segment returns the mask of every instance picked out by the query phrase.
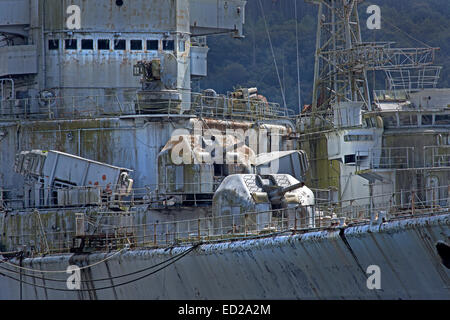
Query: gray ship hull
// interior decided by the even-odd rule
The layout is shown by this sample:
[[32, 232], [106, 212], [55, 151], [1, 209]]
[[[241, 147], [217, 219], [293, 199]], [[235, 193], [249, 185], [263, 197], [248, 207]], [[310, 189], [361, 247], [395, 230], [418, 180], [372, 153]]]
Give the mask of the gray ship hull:
[[[20, 283], [4, 275], [19, 279], [21, 274], [6, 272], [4, 268], [12, 269], [10, 265], [1, 264], [0, 287], [0, 299], [19, 299], [21, 294], [23, 299], [181, 299], [450, 299], [450, 270], [445, 267], [435, 247], [438, 241], [448, 241], [450, 234], [450, 214], [443, 214], [393, 221], [377, 225], [365, 225], [292, 235], [283, 235], [249, 240], [200, 245], [185, 256], [152, 275], [147, 275], [155, 269], [127, 277], [98, 281], [92, 280], [110, 278], [140, 270], [168, 259], [190, 248], [189, 246], [166, 249], [130, 250], [114, 255], [97, 253], [89, 255], [61, 255], [23, 260], [23, 267], [44, 270], [66, 270], [67, 266], [76, 262], [80, 265], [89, 265], [103, 260], [107, 260], [82, 271], [82, 291], [56, 291], [50, 288], [67, 289], [65, 282], [56, 282], [29, 277], [30, 273], [42, 277], [41, 273], [22, 272], [22, 293]], [[368, 277], [367, 268], [374, 265], [380, 268], [381, 289], [369, 289], [367, 285]], [[45, 273], [44, 278], [66, 280], [69, 275], [62, 273]], [[143, 279], [120, 286], [119, 284], [139, 278]]]

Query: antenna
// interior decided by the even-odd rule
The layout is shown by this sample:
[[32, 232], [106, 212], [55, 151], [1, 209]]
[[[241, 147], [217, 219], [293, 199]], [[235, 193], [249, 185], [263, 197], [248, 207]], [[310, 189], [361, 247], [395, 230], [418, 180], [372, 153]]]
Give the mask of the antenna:
[[365, 110], [371, 110], [371, 104], [368, 83], [367, 71], [384, 71], [388, 75], [392, 74], [392, 70], [421, 69], [434, 63], [435, 51], [440, 48], [391, 48], [392, 42], [362, 42], [358, 11], [358, 5], [364, 0], [306, 0], [304, 1], [318, 5], [318, 17], [315, 60], [314, 83], [312, 107], [313, 117], [317, 111], [328, 109], [330, 105], [346, 101], [353, 102], [362, 102]]
[[300, 70], [299, 52], [299, 48], [298, 29], [298, 19], [297, 4], [297, 0], [294, 0], [295, 19], [296, 21], [296, 44], [297, 64], [297, 68], [298, 88], [298, 101], [299, 115], [300, 115], [302, 111], [301, 96], [301, 89]]

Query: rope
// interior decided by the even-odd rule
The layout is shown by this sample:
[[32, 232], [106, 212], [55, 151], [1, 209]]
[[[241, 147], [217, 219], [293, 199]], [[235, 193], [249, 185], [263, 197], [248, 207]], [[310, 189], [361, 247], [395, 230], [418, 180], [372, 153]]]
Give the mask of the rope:
[[[27, 271], [39, 273], [66, 273], [67, 271], [68, 270], [61, 271], [41, 270], [22, 267], [4, 260], [3, 263], [7, 265], [13, 266], [13, 267]], [[95, 266], [108, 260], [125, 250], [127, 248], [124, 248], [120, 250], [109, 256], [104, 259], [90, 265], [82, 267], [80, 267], [80, 270], [89, 268]]]
[[391, 23], [383, 16], [383, 21], [385, 22], [396, 29], [401, 32], [405, 35], [411, 39], [416, 41], [420, 43], [429, 48], [431, 48], [432, 47], [422, 41], [418, 39], [417, 39], [408, 33], [404, 31], [398, 27]]
[[[180, 256], [185, 255], [192, 251], [196, 246], [193, 246], [193, 247], [166, 260], [146, 268], [132, 272], [130, 273], [117, 276], [105, 278], [90, 280], [81, 280], [81, 282], [89, 282], [104, 281], [116, 279], [125, 277], [144, 272], [164, 264], [179, 257]], [[21, 275], [28, 277], [47, 281], [60, 282], [66, 282], [66, 280], [47, 278], [39, 276], [23, 274]], [[13, 270], [8, 269], [3, 267], [0, 264], [0, 268], [6, 271], [11, 273], [20, 274], [20, 272]]]
[[282, 83], [280, 76], [276, 59], [272, 43], [270, 35], [268, 28], [266, 19], [263, 7], [261, 1], [262, 0], [259, 0], [259, 3], [263, 17], [264, 22], [265, 26], [265, 30], [268, 38], [272, 54], [277, 75], [280, 86], [282, 97], [285, 109], [287, 107], [286, 102], [284, 89]]
[[[97, 291], [110, 289], [128, 284], [141, 280], [162, 270], [168, 267], [185, 256], [190, 252], [196, 247], [200, 244], [198, 244], [193, 247], [185, 252], [184, 254], [180, 256], [170, 263], [154, 271], [142, 276], [135, 279], [124, 282], [119, 284], [91, 289], [82, 289], [76, 290], [56, 288], [40, 285], [29, 283], [30, 282], [21, 281], [21, 283], [27, 284], [31, 286], [42, 288], [50, 290], [59, 291], [69, 292], [80, 291], [84, 292]], [[5, 274], [1, 274], [4, 276], [11, 279], [19, 282], [20, 280], [17, 279], [11, 276]]]

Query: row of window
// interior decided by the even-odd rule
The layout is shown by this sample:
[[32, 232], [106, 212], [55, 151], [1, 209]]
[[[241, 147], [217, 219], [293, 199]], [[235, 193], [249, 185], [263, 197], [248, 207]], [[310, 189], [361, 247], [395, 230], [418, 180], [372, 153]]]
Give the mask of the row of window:
[[358, 141], [373, 141], [373, 135], [365, 135], [359, 134], [361, 135], [346, 135], [344, 136], [344, 140], [345, 142]]
[[[421, 115], [405, 113], [404, 114], [400, 113], [401, 114], [385, 114], [382, 116], [384, 127], [388, 128], [405, 127], [429, 126], [442, 125], [446, 126], [450, 125], [450, 114], [423, 114]], [[376, 118], [373, 117], [365, 119], [367, 127], [378, 127]]]
[[[123, 39], [112, 40], [106, 39], [97, 39], [97, 50], [126, 50], [127, 40]], [[149, 40], [145, 41], [141, 40], [129, 40], [129, 49], [132, 51], [137, 51], [144, 50], [143, 44], [146, 43], [146, 50], [153, 51], [159, 50], [160, 40]], [[79, 42], [78, 39], [64, 39], [64, 48], [67, 50], [78, 50], [79, 46]], [[81, 39], [81, 50], [94, 50], [94, 39]], [[175, 44], [174, 40], [162, 40], [162, 50], [169, 51], [173, 51], [175, 48]], [[48, 41], [48, 50], [59, 50], [60, 46], [58, 39], [52, 39]], [[180, 51], [184, 51], [184, 40], [182, 45], [180, 42]]]
[[383, 117], [384, 126], [388, 128], [392, 128], [406, 126], [429, 126], [446, 125], [450, 125], [450, 115], [446, 114], [444, 115], [434, 114], [436, 115], [430, 114], [426, 114], [418, 116], [417, 114], [399, 114], [398, 117], [395, 115], [387, 115]]

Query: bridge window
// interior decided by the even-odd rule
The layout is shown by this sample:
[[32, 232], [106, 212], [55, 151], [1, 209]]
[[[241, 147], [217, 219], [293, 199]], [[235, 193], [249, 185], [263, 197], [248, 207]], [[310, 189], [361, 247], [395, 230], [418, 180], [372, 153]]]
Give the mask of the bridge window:
[[159, 49], [159, 41], [157, 40], [147, 40], [147, 50], [151, 50], [155, 51]]
[[114, 50], [126, 50], [126, 40], [120, 39], [118, 40], [114, 40]]
[[131, 40], [130, 43], [130, 49], [133, 50], [142, 50], [142, 40]]
[[93, 40], [91, 39], [82, 39], [81, 44], [81, 49], [84, 50], [93, 50]]
[[371, 141], [373, 140], [373, 136], [371, 135], [346, 135], [344, 136], [344, 140], [345, 142], [356, 141]]
[[68, 50], [77, 50], [77, 39], [65, 39], [65, 49]]
[[355, 154], [351, 154], [349, 155], [345, 155], [344, 158], [344, 163], [346, 164], [350, 163], [354, 163], [356, 162], [356, 158]]
[[435, 125], [450, 125], [450, 115], [435, 115]]
[[409, 114], [399, 114], [400, 126], [415, 126], [418, 124], [417, 121], [417, 115]]
[[218, 164], [214, 163], [213, 165], [214, 171], [214, 176], [224, 176], [224, 165], [222, 164]]
[[48, 41], [48, 46], [49, 50], [58, 50], [59, 48], [59, 40], [57, 39], [52, 39]]
[[432, 121], [433, 115], [422, 115], [422, 117], [421, 122], [422, 126], [432, 125]]
[[163, 50], [172, 51], [174, 50], [174, 40], [163, 40]]
[[388, 128], [397, 127], [397, 119], [395, 115], [390, 115], [392, 116], [387, 116], [383, 117], [384, 125]]
[[110, 48], [110, 40], [104, 39], [99, 39], [98, 42], [98, 50], [109, 50]]

